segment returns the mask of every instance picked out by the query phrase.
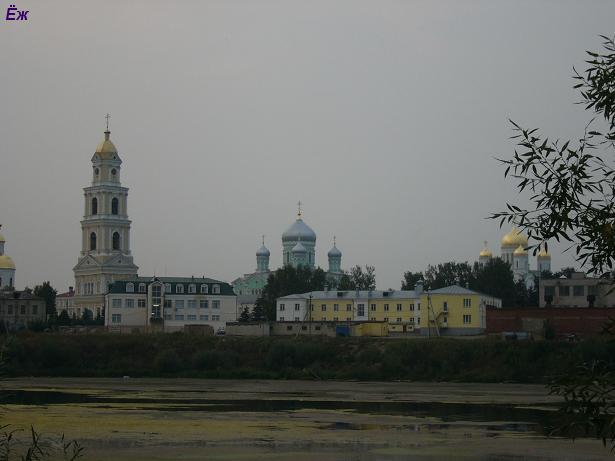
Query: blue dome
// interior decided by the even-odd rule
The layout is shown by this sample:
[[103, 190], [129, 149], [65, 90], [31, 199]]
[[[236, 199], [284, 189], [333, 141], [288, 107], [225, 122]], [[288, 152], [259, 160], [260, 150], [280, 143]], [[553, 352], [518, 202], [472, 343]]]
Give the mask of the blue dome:
[[269, 257], [270, 256], [270, 252], [264, 245], [256, 252], [256, 256], [265, 256]]
[[282, 234], [282, 242], [293, 241], [297, 241], [316, 242], [316, 234], [300, 217]]
[[342, 253], [334, 244], [333, 248], [330, 249], [328, 253], [328, 257], [341, 257], [342, 255]]

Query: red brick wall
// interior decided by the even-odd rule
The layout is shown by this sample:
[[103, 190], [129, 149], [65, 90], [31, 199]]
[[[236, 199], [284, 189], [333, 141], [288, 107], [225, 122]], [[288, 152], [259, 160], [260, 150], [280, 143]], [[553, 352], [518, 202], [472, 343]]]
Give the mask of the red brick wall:
[[523, 331], [523, 319], [530, 319], [549, 320], [550, 325], [555, 329], [556, 334], [569, 334], [573, 333], [589, 335], [594, 334], [599, 334], [610, 317], [615, 319], [615, 308], [539, 308], [503, 309], [488, 308], [486, 315], [486, 325], [488, 333], [498, 333], [506, 331]]

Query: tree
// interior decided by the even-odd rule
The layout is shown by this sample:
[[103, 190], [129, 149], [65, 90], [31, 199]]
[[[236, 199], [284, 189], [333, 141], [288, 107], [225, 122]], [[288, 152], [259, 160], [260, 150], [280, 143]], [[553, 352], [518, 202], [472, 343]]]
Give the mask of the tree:
[[471, 283], [472, 277], [472, 268], [467, 262], [459, 263], [453, 261], [443, 263], [436, 266], [429, 265], [425, 273], [425, 286], [432, 290], [454, 285], [467, 286]]
[[71, 320], [66, 310], [62, 310], [62, 311], [58, 317], [57, 321], [58, 325], [61, 325], [66, 326], [71, 324]]
[[[508, 203], [506, 211], [491, 214], [492, 218], [515, 223], [528, 231], [528, 236], [536, 241], [534, 254], [541, 245], [548, 249], [548, 240], [567, 241], [580, 265], [587, 267], [587, 272], [605, 277], [612, 273], [615, 254], [615, 169], [603, 159], [608, 155], [611, 162], [615, 143], [615, 39], [602, 36], [604, 50], [599, 53], [588, 51], [587, 69], [581, 73], [574, 70], [575, 88], [580, 89], [581, 103], [601, 122], [590, 120], [578, 142], [543, 139], [536, 129], [525, 129], [511, 121], [517, 144], [512, 160], [500, 160], [506, 167], [504, 175], [514, 179], [520, 192], [529, 193], [530, 207], [524, 208]], [[615, 368], [612, 361], [606, 362], [592, 360], [575, 370], [553, 379], [550, 386], [550, 392], [564, 398], [560, 413], [562, 423], [557, 431], [577, 433], [581, 429], [615, 445]], [[615, 333], [612, 323], [605, 331], [611, 335]], [[605, 129], [594, 128], [597, 123], [602, 123]]]
[[349, 272], [343, 274], [340, 280], [338, 287], [341, 290], [375, 290], [376, 286], [375, 266], [365, 265], [365, 272], [358, 264], [349, 270]]
[[240, 321], [238, 322], [249, 322], [250, 320], [250, 312], [248, 306], [243, 306], [242, 310], [241, 308], [241, 313], [238, 320]]
[[35, 286], [34, 291], [34, 295], [44, 299], [46, 304], [46, 312], [48, 316], [54, 316], [56, 313], [56, 298], [57, 292], [51, 285], [49, 281], [47, 281], [40, 285]]
[[470, 284], [470, 288], [476, 291], [495, 297], [502, 299], [502, 307], [510, 307], [515, 305], [516, 291], [516, 287], [512, 271], [509, 264], [500, 258], [492, 258], [483, 264], [475, 263], [473, 270], [473, 279]]
[[416, 283], [420, 280], [424, 280], [424, 276], [422, 272], [418, 272], [414, 273], [410, 271], [406, 271], [403, 276], [403, 279], [401, 283], [401, 290], [414, 290]]
[[276, 302], [277, 298], [291, 294], [302, 293], [306, 293], [312, 291], [323, 290], [326, 283], [326, 273], [320, 268], [312, 269], [303, 265], [297, 268], [287, 265], [282, 268], [278, 269], [270, 274], [266, 284], [261, 295], [257, 300], [254, 310], [262, 309], [263, 315], [259, 312], [257, 314], [264, 319], [272, 320], [276, 320]]
[[576, 272], [576, 269], [572, 267], [566, 267], [561, 269], [553, 274], [553, 278], [560, 278], [563, 276], [567, 278], [571, 278], [573, 273]]

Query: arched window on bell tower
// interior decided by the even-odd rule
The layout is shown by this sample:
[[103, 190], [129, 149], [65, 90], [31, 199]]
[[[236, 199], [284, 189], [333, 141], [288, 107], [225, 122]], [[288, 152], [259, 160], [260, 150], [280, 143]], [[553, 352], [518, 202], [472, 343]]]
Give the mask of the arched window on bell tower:
[[111, 210], [113, 215], [118, 215], [119, 202], [117, 198], [113, 198], [111, 204]]
[[118, 232], [114, 232], [112, 238], [112, 249], [115, 250], [120, 250], [120, 235]]
[[90, 237], [90, 251], [92, 251], [96, 250], [96, 238], [97, 240], [96, 234], [95, 232], [91, 232]]
[[98, 213], [98, 202], [96, 197], [93, 197], [91, 201], [91, 210], [92, 210], [91, 214], [93, 215], [97, 215]]

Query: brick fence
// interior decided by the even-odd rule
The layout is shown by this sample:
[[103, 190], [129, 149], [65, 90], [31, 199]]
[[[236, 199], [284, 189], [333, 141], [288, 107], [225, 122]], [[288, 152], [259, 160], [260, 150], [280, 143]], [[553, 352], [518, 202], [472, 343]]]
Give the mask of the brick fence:
[[572, 334], [592, 335], [601, 333], [606, 323], [611, 318], [615, 319], [615, 308], [514, 308], [506, 309], [488, 308], [486, 316], [487, 333], [496, 333], [518, 331], [535, 331], [541, 328], [547, 319], [557, 335]]

